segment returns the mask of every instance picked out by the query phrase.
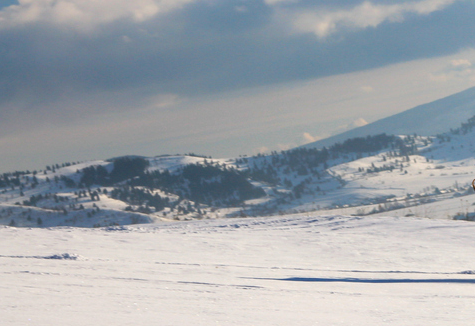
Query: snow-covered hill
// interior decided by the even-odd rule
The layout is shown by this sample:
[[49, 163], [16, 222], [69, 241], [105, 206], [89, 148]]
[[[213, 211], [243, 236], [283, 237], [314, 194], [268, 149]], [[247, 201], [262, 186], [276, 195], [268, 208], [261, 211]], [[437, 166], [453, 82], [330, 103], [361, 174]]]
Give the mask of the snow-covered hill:
[[[111, 179], [118, 178], [114, 161], [97, 161], [53, 167], [46, 170], [3, 176], [3, 187], [0, 191], [0, 225], [32, 227], [71, 226], [89, 227], [123, 225], [161, 221], [243, 216], [264, 216], [277, 214], [319, 211], [323, 214], [340, 214], [361, 215], [390, 213], [399, 216], [413, 215], [437, 218], [460, 218], [473, 219], [475, 195], [470, 183], [475, 177], [475, 148], [473, 142], [475, 130], [468, 128], [435, 137], [411, 136], [382, 138], [390, 141], [386, 147], [374, 152], [346, 152], [344, 143], [340, 149], [327, 152], [298, 150], [256, 157], [218, 160], [193, 156], [168, 156], [137, 159], [148, 164], [145, 174], [112, 183]], [[394, 148], [394, 141], [409, 152], [402, 155], [400, 149]], [[373, 140], [363, 139], [360, 143], [368, 144]], [[106, 175], [102, 179], [99, 175], [101, 170]], [[328, 155], [323, 161], [322, 154]], [[235, 188], [242, 183], [243, 188]]]
[[[0, 176], [0, 225], [31, 227], [69, 226], [98, 227], [177, 220], [264, 216], [318, 211], [322, 214], [373, 215], [390, 213], [397, 216], [422, 216], [437, 218], [475, 220], [475, 194], [470, 184], [475, 177], [475, 115], [444, 133], [430, 136], [382, 134], [348, 139], [323, 149], [299, 148], [267, 155], [222, 159], [184, 155], [149, 157], [129, 156], [105, 160], [47, 166], [44, 170], [7, 173]], [[436, 106], [428, 105], [429, 109], [459, 102], [458, 108], [467, 114], [467, 100], [475, 90], [471, 89], [451, 100], [444, 99]], [[446, 111], [442, 110], [432, 118], [442, 119]]]
[[419, 218], [328, 216], [304, 215], [266, 218], [222, 219], [89, 229], [73, 228], [22, 228], [0, 227], [1, 325], [15, 326], [32, 325], [117, 325], [207, 326], [212, 325], [315, 325], [472, 326], [475, 312], [473, 288], [475, 284], [474, 240], [475, 224], [461, 221], [434, 220]]
[[430, 136], [446, 132], [452, 128], [457, 128], [463, 122], [475, 115], [475, 87], [426, 104], [424, 104], [394, 115], [336, 135], [314, 142], [304, 145], [305, 148], [318, 148], [327, 147], [350, 138], [359, 137], [365, 137], [368, 135], [375, 135], [383, 133], [399, 135], [411, 135], [415, 133], [419, 135]]

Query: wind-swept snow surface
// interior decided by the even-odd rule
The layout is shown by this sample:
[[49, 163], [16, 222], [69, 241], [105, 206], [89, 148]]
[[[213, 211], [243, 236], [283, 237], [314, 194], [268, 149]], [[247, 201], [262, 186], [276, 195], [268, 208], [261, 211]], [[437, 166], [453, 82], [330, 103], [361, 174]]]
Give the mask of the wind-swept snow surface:
[[0, 325], [346, 325], [472, 325], [475, 312], [475, 223], [459, 221], [387, 217], [305, 216], [301, 215], [250, 219], [224, 219], [114, 227], [98, 229], [65, 228], [35, 229], [0, 227], [0, 312]]

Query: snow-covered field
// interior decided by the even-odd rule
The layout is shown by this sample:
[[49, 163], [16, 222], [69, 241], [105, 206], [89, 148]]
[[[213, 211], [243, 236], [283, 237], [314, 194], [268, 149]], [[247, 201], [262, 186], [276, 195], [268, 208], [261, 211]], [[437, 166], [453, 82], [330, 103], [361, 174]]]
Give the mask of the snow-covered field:
[[475, 312], [475, 224], [470, 222], [403, 217], [382, 217], [314, 216], [305, 214], [264, 218], [201, 220], [89, 229], [67, 227], [57, 228], [0, 228], [0, 325], [408, 325], [472, 325]]

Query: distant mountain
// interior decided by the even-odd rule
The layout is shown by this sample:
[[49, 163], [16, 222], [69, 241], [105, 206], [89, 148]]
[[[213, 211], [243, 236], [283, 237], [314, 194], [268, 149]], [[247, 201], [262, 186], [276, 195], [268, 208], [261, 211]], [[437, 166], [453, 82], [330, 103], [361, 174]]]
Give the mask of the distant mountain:
[[475, 87], [466, 90], [438, 100], [418, 106], [400, 113], [348, 131], [308, 144], [301, 146], [304, 148], [321, 148], [330, 146], [338, 142], [342, 142], [349, 138], [362, 137], [369, 135], [375, 135], [383, 133], [397, 135], [403, 135], [416, 134], [424, 136], [430, 136], [445, 132], [453, 128], [457, 128], [463, 122], [475, 115]]

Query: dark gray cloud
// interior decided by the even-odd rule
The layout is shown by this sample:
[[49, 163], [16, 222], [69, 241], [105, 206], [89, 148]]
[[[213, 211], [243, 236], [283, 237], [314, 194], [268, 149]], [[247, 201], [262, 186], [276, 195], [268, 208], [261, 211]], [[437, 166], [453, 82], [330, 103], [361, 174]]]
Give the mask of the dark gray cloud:
[[[42, 20], [0, 28], [0, 84], [2, 88], [0, 103], [20, 102], [26, 107], [38, 107], [38, 103], [44, 103], [75, 94], [85, 96], [106, 91], [141, 89], [145, 92], [199, 95], [250, 87], [321, 77], [367, 69], [410, 60], [445, 55], [474, 45], [475, 7], [473, 1], [459, 1], [427, 14], [408, 12], [398, 20], [383, 19], [375, 25], [358, 28], [345, 25], [322, 39], [312, 33], [293, 30], [288, 21], [280, 22], [275, 10], [290, 10], [283, 13], [292, 14], [293, 10], [313, 10], [317, 13], [346, 10], [362, 5], [360, 0], [332, 1], [331, 7], [319, 1], [281, 2], [268, 6], [262, 1], [229, 0], [225, 1], [194, 1], [176, 10], [141, 21], [120, 17], [110, 22], [100, 24], [86, 32], [59, 23]], [[373, 5], [391, 5], [414, 4], [418, 1], [373, 1]]]
[[[184, 90], [207, 92], [275, 83], [320, 77], [372, 68], [405, 61], [454, 53], [463, 48], [473, 46], [475, 42], [473, 33], [475, 5], [470, 2], [458, 2], [442, 10], [425, 15], [410, 14], [401, 22], [384, 21], [376, 27], [370, 27], [354, 31], [342, 30], [324, 40], [320, 40], [310, 33], [285, 33], [273, 22], [266, 25], [253, 24], [243, 30], [241, 26], [233, 30], [237, 33], [222, 32], [215, 27], [205, 35], [213, 41], [203, 38], [203, 26], [191, 20], [186, 22], [189, 33], [178, 35], [180, 42], [194, 46], [180, 55], [182, 62], [172, 59], [176, 67], [186, 67], [182, 72], [191, 87]], [[270, 20], [268, 10], [262, 10], [262, 19]], [[198, 5], [194, 10], [195, 15], [199, 16], [199, 9], [207, 9]]]

